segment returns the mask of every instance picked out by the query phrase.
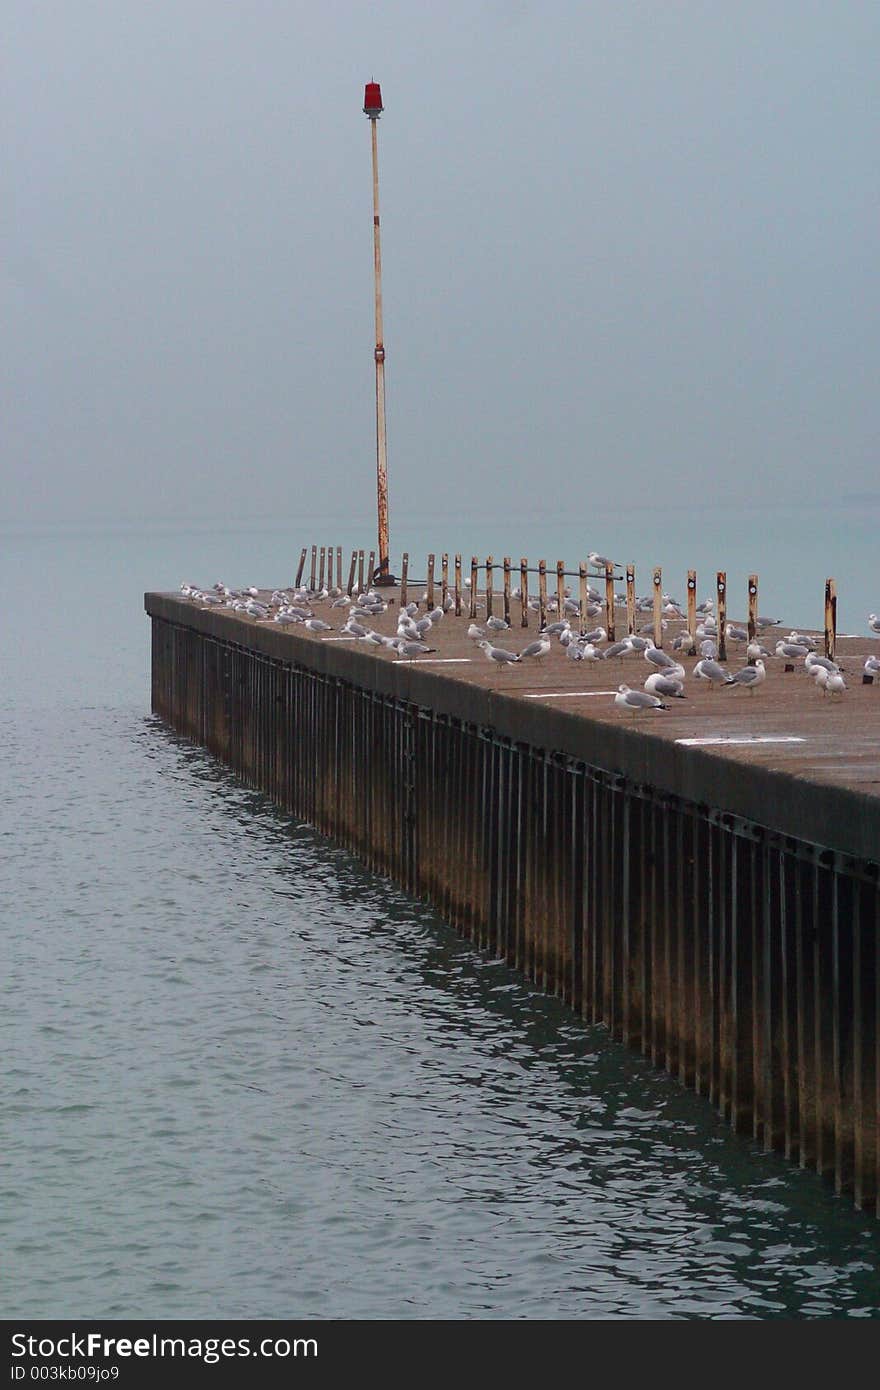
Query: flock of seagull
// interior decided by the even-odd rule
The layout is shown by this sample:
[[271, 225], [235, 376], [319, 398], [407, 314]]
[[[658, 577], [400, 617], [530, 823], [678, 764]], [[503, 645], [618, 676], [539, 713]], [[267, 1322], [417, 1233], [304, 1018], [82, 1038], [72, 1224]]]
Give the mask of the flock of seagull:
[[[781, 624], [777, 618], [757, 618], [755, 638], [744, 628], [728, 621], [725, 638], [742, 649], [746, 664], [731, 672], [718, 659], [718, 626], [712, 599], [698, 605], [696, 631], [681, 630], [673, 637], [670, 652], [655, 645], [652, 623], [620, 641], [607, 644], [607, 631], [602, 625], [580, 630], [580, 606], [566, 589], [561, 608], [555, 596], [547, 601], [546, 610], [553, 618], [532, 642], [516, 652], [494, 644], [511, 626], [500, 616], [487, 616], [482, 627], [471, 620], [466, 634], [489, 661], [501, 670], [526, 662], [544, 663], [556, 641], [570, 661], [596, 663], [642, 657], [649, 670], [641, 690], [621, 682], [614, 696], [614, 706], [635, 716], [644, 712], [670, 709], [669, 700], [685, 698], [686, 671], [680, 657], [699, 656], [691, 675], [714, 688], [740, 688], [754, 694], [767, 678], [766, 660], [782, 660], [789, 671], [800, 665], [825, 697], [841, 697], [848, 687], [840, 664], [818, 653], [815, 638], [795, 630], [777, 640], [772, 652], [758, 638]], [[399, 613], [396, 635], [388, 637], [369, 624], [389, 608], [382, 594], [372, 588], [350, 595], [343, 589], [300, 587], [274, 591], [267, 601], [256, 588], [233, 589], [219, 581], [207, 590], [185, 582], [180, 587], [181, 596], [207, 606], [222, 606], [283, 627], [300, 625], [317, 636], [332, 632], [365, 645], [394, 651], [400, 659], [413, 661], [436, 652], [428, 636], [456, 605], [448, 592], [442, 604], [427, 610], [428, 596], [406, 605]], [[685, 620], [681, 607], [670, 595], [662, 596], [663, 628], [673, 619]], [[317, 605], [349, 612], [338, 628], [314, 613]], [[588, 585], [587, 617], [592, 620], [605, 610], [597, 591]], [[864, 674], [880, 684], [880, 657], [869, 656], [864, 664]], [[637, 598], [636, 612], [653, 611], [653, 597]], [[880, 615], [868, 614], [870, 632], [880, 636]], [[604, 567], [604, 557], [590, 555], [591, 561]], [[539, 612], [539, 600], [530, 599], [529, 608]], [[625, 605], [625, 595], [616, 595], [616, 604]]]

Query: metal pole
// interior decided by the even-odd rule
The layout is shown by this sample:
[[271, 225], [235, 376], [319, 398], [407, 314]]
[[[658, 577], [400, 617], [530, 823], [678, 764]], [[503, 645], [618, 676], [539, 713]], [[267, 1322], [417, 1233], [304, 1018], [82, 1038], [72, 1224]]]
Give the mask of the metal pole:
[[389, 563], [387, 465], [385, 390], [385, 357], [382, 302], [377, 127], [377, 117], [370, 117], [371, 135], [373, 186], [373, 213], [376, 343], [374, 353], [376, 369], [377, 474], [377, 488], [379, 575], [376, 583], [383, 585], [390, 584]]

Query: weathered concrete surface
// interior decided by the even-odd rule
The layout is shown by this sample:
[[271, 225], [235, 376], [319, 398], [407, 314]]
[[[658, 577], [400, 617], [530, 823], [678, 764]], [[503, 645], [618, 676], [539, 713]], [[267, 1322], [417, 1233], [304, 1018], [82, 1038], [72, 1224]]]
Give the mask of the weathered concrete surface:
[[[690, 677], [696, 658], [685, 658], [687, 699], [670, 701], [670, 709], [632, 717], [615, 709], [612, 695], [621, 681], [640, 689], [651, 669], [641, 656], [610, 662], [572, 662], [555, 639], [542, 666], [532, 662], [502, 667], [489, 661], [466, 635], [470, 618], [447, 615], [428, 635], [437, 654], [407, 662], [371, 644], [340, 639], [339, 630], [318, 637], [299, 627], [285, 629], [227, 610], [195, 604], [176, 595], [146, 594], [146, 612], [239, 643], [277, 660], [302, 662], [319, 671], [350, 680], [367, 689], [484, 726], [511, 740], [558, 752], [663, 791], [755, 821], [779, 833], [863, 859], [880, 860], [880, 685], [862, 685], [864, 657], [880, 652], [880, 641], [864, 638], [839, 638], [836, 657], [846, 671], [849, 688], [842, 697], [823, 697], [803, 671], [785, 674], [781, 660], [767, 660], [768, 678], [757, 691], [717, 689]], [[516, 652], [537, 635], [535, 615], [526, 631], [515, 624], [493, 642]], [[679, 740], [755, 737], [803, 739], [795, 744], [779, 742], [686, 746]], [[385, 614], [368, 624], [385, 633], [396, 632], [397, 609], [393, 602]], [[340, 629], [347, 610], [315, 609]], [[745, 663], [742, 647], [730, 646], [729, 670]], [[769, 635], [764, 644], [772, 651], [776, 636]]]

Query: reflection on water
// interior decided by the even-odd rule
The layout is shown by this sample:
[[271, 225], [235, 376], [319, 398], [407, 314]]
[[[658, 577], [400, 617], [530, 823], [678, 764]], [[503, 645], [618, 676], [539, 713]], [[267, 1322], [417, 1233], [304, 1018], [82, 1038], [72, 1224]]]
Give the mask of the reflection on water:
[[430, 912], [235, 781], [218, 763], [134, 710], [46, 710], [5, 720], [0, 747], [9, 776], [0, 796], [4, 850], [6, 976], [1, 1009], [8, 1103], [0, 1217], [7, 1278], [7, 1316], [670, 1317], [877, 1316], [880, 1309], [880, 1230], [808, 1175], [732, 1135], [703, 1102], [461, 941]]

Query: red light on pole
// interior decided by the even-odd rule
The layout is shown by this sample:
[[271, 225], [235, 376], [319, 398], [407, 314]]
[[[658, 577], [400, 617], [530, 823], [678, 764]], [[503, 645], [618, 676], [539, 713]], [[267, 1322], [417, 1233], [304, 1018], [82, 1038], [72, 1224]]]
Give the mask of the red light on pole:
[[384, 109], [382, 104], [380, 84], [372, 82], [365, 85], [364, 113], [372, 119], [376, 119]]

